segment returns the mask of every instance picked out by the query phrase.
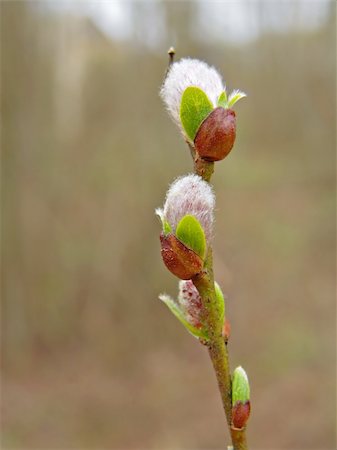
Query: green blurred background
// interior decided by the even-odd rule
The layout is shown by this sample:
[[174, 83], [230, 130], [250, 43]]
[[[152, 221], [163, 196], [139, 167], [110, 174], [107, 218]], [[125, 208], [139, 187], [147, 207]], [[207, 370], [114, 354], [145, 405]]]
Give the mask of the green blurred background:
[[213, 180], [217, 195], [215, 254], [215, 276], [228, 296], [227, 315], [233, 328], [229, 346], [232, 368], [242, 363], [251, 378], [252, 414], [247, 434], [252, 449], [335, 449], [335, 212], [336, 62], [335, 23], [336, 3], [332, 1], [254, 2], [1, 2], [2, 212], [2, 449], [224, 449], [228, 437], [217, 387], [206, 350], [183, 329], [156, 296], [163, 291], [175, 295], [178, 282], [162, 265], [158, 236], [161, 229], [153, 210], [162, 204], [168, 184], [176, 177], [193, 169], [188, 150], [157, 95], [167, 64], [167, 48], [176, 45], [177, 57], [189, 56], [203, 59], [220, 70], [229, 88], [240, 88], [249, 95], [236, 106], [238, 125], [236, 146], [228, 158], [217, 165]]

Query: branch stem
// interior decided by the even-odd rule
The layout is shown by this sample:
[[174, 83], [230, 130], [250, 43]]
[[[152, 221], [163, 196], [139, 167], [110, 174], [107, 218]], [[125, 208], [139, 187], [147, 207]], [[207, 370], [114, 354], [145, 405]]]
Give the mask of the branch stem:
[[188, 141], [186, 141], [187, 144], [190, 150], [191, 156], [194, 162], [194, 167], [195, 173], [202, 177], [205, 181], [210, 182], [211, 177], [214, 171], [214, 162], [208, 161], [200, 157], [196, 151], [195, 150], [194, 146]]
[[[232, 403], [231, 380], [228, 351], [223, 338], [222, 331], [223, 324], [219, 320], [220, 313], [218, 307], [214, 284], [213, 265], [212, 249], [210, 246], [206, 259], [203, 272], [195, 276], [192, 280], [199, 293], [202, 300], [203, 310], [201, 318], [207, 328], [209, 336], [208, 347], [209, 354], [214, 368], [230, 434], [233, 446], [233, 450], [248, 450], [245, 429], [237, 429], [232, 427]], [[197, 154], [193, 154], [191, 150], [194, 162], [195, 173], [201, 176], [206, 181], [209, 183], [214, 170], [214, 163], [200, 158]]]
[[231, 436], [234, 447], [234, 450], [247, 450], [248, 448], [245, 430], [245, 428], [239, 429], [237, 429], [233, 427], [232, 426], [230, 430], [231, 432]]
[[222, 325], [218, 318], [219, 317], [218, 304], [214, 287], [212, 249], [210, 248], [205, 262], [204, 271], [196, 276], [192, 280], [198, 291], [202, 300], [203, 310], [202, 318], [207, 328], [209, 336], [208, 349], [209, 353], [215, 372], [228, 425], [230, 428], [232, 412], [231, 391], [231, 380], [228, 354], [222, 334]]

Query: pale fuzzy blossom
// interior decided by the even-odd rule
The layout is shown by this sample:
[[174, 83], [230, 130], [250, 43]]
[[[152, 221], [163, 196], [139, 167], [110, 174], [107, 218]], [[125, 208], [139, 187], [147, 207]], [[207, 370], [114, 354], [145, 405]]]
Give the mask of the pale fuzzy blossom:
[[179, 221], [186, 215], [192, 215], [199, 221], [205, 233], [206, 243], [209, 244], [212, 238], [214, 218], [215, 196], [210, 185], [199, 176], [194, 174], [184, 176], [180, 177], [174, 181], [167, 192], [164, 208], [156, 210], [157, 215], [168, 222], [174, 234]]
[[197, 328], [201, 327], [200, 316], [202, 305], [201, 297], [199, 293], [191, 280], [181, 280], [179, 283], [178, 303], [183, 311], [188, 322]]
[[184, 58], [177, 62], [173, 63], [164, 82], [160, 91], [160, 95], [164, 102], [171, 117], [178, 125], [184, 133], [180, 119], [180, 106], [182, 95], [186, 88], [190, 86], [198, 87], [205, 92], [215, 108], [217, 105], [217, 101], [220, 95], [225, 89], [221, 76], [214, 67], [210, 67], [204, 62], [196, 59]]

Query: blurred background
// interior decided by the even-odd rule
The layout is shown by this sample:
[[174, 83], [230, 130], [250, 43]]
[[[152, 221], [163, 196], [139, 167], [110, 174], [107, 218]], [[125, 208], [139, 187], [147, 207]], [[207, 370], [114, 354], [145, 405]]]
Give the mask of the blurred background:
[[175, 296], [178, 281], [166, 270], [160, 258], [159, 233], [161, 227], [153, 212], [163, 201], [167, 187], [175, 177], [193, 170], [189, 152], [157, 95], [167, 66], [167, 48], [174, 44], [177, 59], [186, 56], [201, 58], [220, 70], [229, 89], [240, 88], [249, 95], [236, 106], [238, 125], [236, 146], [227, 159], [217, 164], [213, 181], [217, 195], [215, 254], [215, 275], [229, 299], [226, 308], [233, 329], [229, 347], [232, 368], [242, 363], [250, 376], [252, 396], [252, 414], [247, 433], [251, 449], [335, 449], [335, 344], [335, 217], [336, 61], [335, 24], [336, 3], [332, 1], [142, 2], [1, 1], [2, 215], [2, 449], [224, 449], [228, 436], [217, 387], [206, 350], [186, 332], [156, 296], [163, 291]]

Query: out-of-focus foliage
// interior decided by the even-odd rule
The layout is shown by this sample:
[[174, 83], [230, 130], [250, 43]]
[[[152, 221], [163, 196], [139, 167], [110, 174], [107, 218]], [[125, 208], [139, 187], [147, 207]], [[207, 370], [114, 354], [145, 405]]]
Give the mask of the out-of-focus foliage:
[[[141, 46], [143, 3], [132, 2], [134, 35], [129, 41], [112, 42], [88, 19], [67, 15], [51, 15], [27, 2], [1, 2], [2, 207], [2, 423], [2, 448], [101, 448], [136, 449], [223, 448], [226, 433], [220, 400], [206, 350], [188, 335], [157, 298], [162, 290], [176, 294], [176, 279], [167, 272], [161, 261], [158, 236], [161, 227], [154, 215], [154, 208], [161, 205], [168, 184], [177, 176], [192, 170], [189, 152], [160, 102], [158, 92], [166, 67], [169, 41], [161, 53]], [[223, 72], [228, 87], [240, 87], [249, 97], [237, 106], [237, 142], [230, 156], [216, 166], [214, 184], [217, 194], [215, 253], [215, 277], [227, 295], [226, 316], [231, 322], [232, 332], [229, 345], [233, 367], [243, 363], [250, 379], [252, 410], [248, 436], [253, 449], [334, 449], [335, 397], [322, 394], [335, 391], [335, 309], [335, 37], [334, 5], [328, 21], [315, 31], [292, 29], [286, 34], [268, 33], [242, 46], [193, 39], [194, 10], [190, 2], [162, 3], [167, 25], [177, 38], [177, 55], [202, 58]]]

